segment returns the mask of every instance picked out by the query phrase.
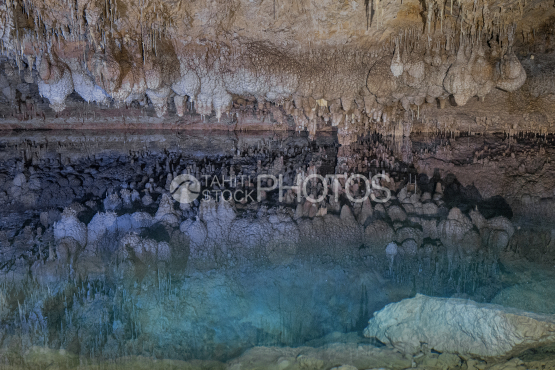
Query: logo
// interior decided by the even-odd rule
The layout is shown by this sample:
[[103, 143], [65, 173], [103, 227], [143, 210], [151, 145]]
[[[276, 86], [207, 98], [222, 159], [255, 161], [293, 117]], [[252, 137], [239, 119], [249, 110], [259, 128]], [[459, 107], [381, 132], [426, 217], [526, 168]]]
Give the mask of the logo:
[[[283, 175], [276, 176], [267, 174], [259, 174], [254, 182], [249, 175], [245, 182], [246, 175], [227, 177], [222, 175], [221, 179], [217, 176], [203, 175], [205, 188], [201, 191], [203, 184], [192, 175], [184, 174], [178, 176], [170, 183], [170, 193], [175, 200], [181, 203], [191, 203], [202, 194], [205, 201], [216, 200], [217, 202], [221, 198], [226, 201], [232, 201], [246, 203], [250, 200], [260, 202], [266, 198], [268, 192], [278, 191], [279, 202], [284, 202], [285, 191], [291, 191], [299, 204], [304, 199], [312, 203], [324, 202], [328, 195], [333, 196], [338, 203], [340, 193], [345, 195], [352, 203], [361, 203], [369, 198], [376, 203], [386, 203], [392, 196], [389, 188], [383, 184], [392, 181], [386, 174], [377, 174], [370, 178], [359, 174], [330, 174], [323, 176], [316, 174], [306, 175], [298, 173], [295, 180], [296, 185], [288, 186], [284, 185]], [[323, 193], [317, 198], [313, 198], [313, 194], [308, 191], [309, 184], [315, 186], [320, 181]], [[226, 182], [230, 189], [223, 189]], [[362, 189], [363, 195], [357, 193]]]
[[175, 177], [172, 181], [170, 185], [170, 192], [173, 198], [177, 201], [181, 203], [190, 203], [194, 201], [199, 196], [201, 188], [201, 184], [194, 176], [187, 174], [183, 174]]

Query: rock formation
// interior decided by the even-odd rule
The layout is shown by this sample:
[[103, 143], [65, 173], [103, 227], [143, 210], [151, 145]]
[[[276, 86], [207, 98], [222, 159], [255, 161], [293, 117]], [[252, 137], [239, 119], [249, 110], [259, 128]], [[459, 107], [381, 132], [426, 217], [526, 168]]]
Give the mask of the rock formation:
[[509, 358], [531, 348], [553, 343], [555, 339], [555, 321], [551, 315], [540, 315], [490, 304], [479, 304], [470, 300], [427, 297], [422, 294], [413, 298], [390, 304], [380, 311], [375, 313], [364, 333], [368, 337], [375, 337], [381, 341], [407, 354], [417, 354], [421, 351], [431, 350], [454, 353], [475, 358], [490, 359]]
[[[552, 214], [551, 138], [439, 134], [436, 138], [393, 138], [376, 133], [340, 147], [336, 135], [275, 133], [150, 132], [131, 131], [74, 133], [65, 131], [15, 132], [2, 136], [0, 156], [0, 227], [0, 317], [3, 327], [0, 354], [21, 347], [28, 365], [33, 363], [35, 350], [69, 363], [73, 361], [117, 361], [153, 355], [201, 367], [209, 359], [223, 366], [296, 369], [338, 366], [443, 369], [465, 367], [475, 370], [486, 366], [539, 367], [548, 363], [549, 346], [529, 351], [542, 341], [534, 337], [520, 340], [509, 335], [528, 327], [542, 331], [545, 323], [536, 316], [467, 301], [494, 302], [539, 313], [552, 313], [550, 300], [537, 300], [550, 292], [555, 234], [548, 221]], [[478, 345], [454, 348], [461, 343], [441, 339], [436, 346], [433, 335], [441, 332], [430, 325], [431, 334], [415, 325], [415, 319], [405, 324], [416, 332], [403, 355], [359, 335], [372, 313], [418, 293], [452, 298], [439, 302], [460, 302], [465, 311], [500, 321], [509, 344], [492, 335], [485, 350], [498, 352], [479, 352]], [[172, 195], [172, 181], [185, 173], [196, 177], [201, 185], [197, 200], [180, 205]], [[332, 176], [357, 174], [389, 176], [389, 181], [378, 177], [369, 185], [358, 178], [332, 180]], [[443, 309], [459, 310], [459, 304], [441, 303], [424, 310], [437, 319]], [[285, 188], [280, 191], [269, 176], [281, 176]], [[470, 329], [487, 330], [485, 324], [461, 328], [461, 337]], [[313, 175], [305, 184], [306, 192], [291, 187]], [[257, 196], [258, 174], [264, 190]], [[388, 345], [389, 337], [374, 336]], [[524, 302], [522, 289], [531, 302]]]
[[[462, 1], [450, 4], [433, 1], [384, 4], [359, 0], [323, 6], [296, 0], [282, 2], [237, 0], [209, 2], [201, 1], [175, 6], [163, 1], [110, 0], [105, 2], [65, 4], [44, 0], [16, 1], [3, 4], [0, 15], [4, 21], [0, 31], [2, 37], [0, 87], [9, 104], [3, 108], [5, 123], [18, 127], [35, 127], [50, 123], [59, 128], [120, 127], [140, 123], [137, 127], [187, 126], [208, 123], [219, 129], [238, 124], [248, 126], [246, 117], [252, 117], [258, 127], [306, 131], [312, 135], [319, 131], [336, 129], [343, 143], [349, 143], [368, 132], [409, 135], [411, 131], [436, 133], [440, 131], [467, 132], [531, 131], [539, 133], [551, 131], [548, 75], [544, 72], [550, 64], [551, 8], [547, 1], [514, 4]], [[541, 107], [543, 115], [530, 129], [523, 127], [522, 114], [533, 101]], [[491, 109], [505, 109], [504, 115], [516, 123], [510, 128], [498, 123], [492, 125], [481, 122], [479, 112], [484, 110], [491, 121], [496, 116]], [[452, 120], [458, 114], [469, 115], [472, 125]], [[517, 107], [512, 103], [517, 95], [523, 104]], [[88, 104], [88, 116], [82, 112], [83, 102]], [[506, 106], [516, 107], [508, 113]]]
[[[552, 303], [555, 257], [555, 160], [555, 73], [555, 8], [552, 1], [324, 0], [106, 0], [102, 1], [2, 0], [0, 4], [0, 339], [0, 360], [7, 368], [148, 368], [318, 370], [393, 369], [492, 370], [554, 367]], [[178, 202], [189, 186], [174, 181], [186, 175], [199, 181], [189, 202]]]

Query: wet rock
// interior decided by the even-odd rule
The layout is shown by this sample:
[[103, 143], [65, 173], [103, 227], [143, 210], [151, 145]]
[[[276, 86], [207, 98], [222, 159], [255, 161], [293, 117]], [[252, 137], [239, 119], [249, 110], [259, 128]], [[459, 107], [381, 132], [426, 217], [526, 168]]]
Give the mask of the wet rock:
[[108, 194], [103, 203], [104, 204], [104, 208], [108, 211], [114, 211], [120, 209], [122, 206], [122, 201], [120, 197], [119, 197], [117, 193], [110, 193], [112, 194]]
[[171, 248], [167, 242], [157, 242], [153, 240], [139, 237], [137, 234], [131, 233], [122, 238], [120, 242], [123, 257], [127, 259], [132, 259], [137, 258], [144, 263], [148, 264], [152, 261], [157, 262], [161, 261], [166, 263], [170, 261], [171, 255]]
[[161, 221], [169, 225], [177, 227], [179, 224], [179, 214], [174, 208], [175, 201], [168, 193], [164, 193], [161, 198], [158, 209], [154, 217], [156, 221]]
[[430, 353], [415, 360], [417, 361], [418, 367], [425, 369], [455, 369], [460, 367], [461, 363], [461, 358], [455, 354], [447, 353], [435, 354], [437, 353]]
[[395, 241], [399, 243], [403, 243], [405, 240], [410, 239], [414, 240], [416, 242], [417, 246], [421, 245], [423, 240], [423, 235], [422, 231], [416, 228], [410, 227], [403, 227], [396, 230], [395, 237]]
[[441, 352], [449, 352], [476, 358], [488, 359], [502, 359], [515, 355], [528, 349], [555, 342], [555, 319], [551, 316], [539, 315], [491, 304], [480, 304], [469, 300], [429, 297], [418, 294], [415, 298], [407, 299], [397, 303], [393, 303], [374, 314], [363, 334], [368, 337], [375, 337], [381, 341], [407, 354], [416, 354], [421, 351], [435, 350]]
[[417, 254], [419, 245], [415, 240], [411, 239], [407, 239], [402, 242], [400, 250], [401, 250], [403, 255], [410, 256], [414, 256]]
[[[477, 248], [481, 245], [475, 245], [467, 243], [462, 243], [464, 238], [472, 239], [472, 235], [466, 235], [471, 232], [473, 226], [471, 220], [463, 214], [457, 207], [450, 209], [447, 220], [441, 221], [438, 226], [438, 234], [441, 241], [448, 249], [452, 255], [455, 251], [461, 256], [469, 252], [473, 252]], [[472, 250], [469, 251], [463, 248], [463, 244], [472, 246]]]
[[358, 216], [357, 217], [358, 222], [362, 225], [364, 225], [365, 224], [367, 219], [373, 215], [373, 211], [371, 203], [369, 199], [368, 198], [363, 202], [361, 210]]
[[424, 219], [421, 221], [422, 229], [422, 237], [425, 238], [437, 239], [439, 238], [437, 226], [437, 220], [435, 219]]
[[348, 205], [344, 205], [341, 209], [340, 218], [343, 221], [349, 222], [353, 222], [356, 220], [355, 219], [349, 206]]
[[394, 239], [395, 235], [394, 230], [385, 222], [380, 220], [376, 220], [370, 224], [365, 228], [364, 235], [364, 243], [369, 246], [373, 250], [381, 250], [386, 247], [388, 243], [389, 243]]
[[425, 215], [430, 216], [434, 216], [438, 214], [438, 208], [436, 204], [430, 202], [422, 205], [422, 214]]
[[63, 264], [67, 264], [74, 261], [77, 256], [77, 254], [83, 247], [74, 239], [70, 237], [66, 237], [59, 240], [56, 249], [56, 254], [57, 260], [63, 263]]
[[76, 211], [70, 208], [66, 208], [61, 216], [61, 220], [54, 224], [54, 236], [57, 241], [63, 238], [72, 238], [78, 242], [81, 246], [85, 246], [87, 243], [87, 227], [84, 223], [80, 222], [77, 218]]
[[298, 226], [301, 245], [307, 245], [327, 252], [331, 256], [338, 258], [345, 255], [346, 250], [355, 250], [361, 245], [363, 237], [363, 228], [356, 220], [347, 206], [343, 206], [342, 211], [343, 219], [334, 215], [327, 214], [321, 217], [317, 217], [312, 220], [302, 220], [298, 222]]
[[149, 194], [145, 194], [142, 199], [142, 203], [144, 206], [148, 206], [152, 204], [153, 203], [153, 199], [152, 198]]
[[387, 209], [387, 213], [390, 218], [393, 222], [398, 221], [404, 221], [408, 218], [405, 212], [401, 207], [394, 205]]
[[61, 214], [58, 210], [52, 209], [51, 210], [45, 211], [40, 213], [40, 221], [43, 226], [47, 228], [51, 225], [57, 221], [61, 220]]
[[[228, 361], [227, 365], [229, 370], [280, 369], [324, 369], [328, 368], [347, 369], [364, 369], [383, 368], [400, 370], [411, 366], [411, 361], [406, 357], [387, 348], [377, 348], [368, 344], [346, 343], [331, 343], [325, 346], [316, 348], [306, 347], [291, 348], [263, 347], [257, 347], [250, 349], [238, 358]], [[279, 367], [280, 363], [283, 366], [287, 364], [289, 367]], [[343, 365], [337, 367], [338, 363]]]
[[13, 181], [13, 185], [16, 186], [20, 187], [26, 184], [27, 180], [26, 176], [22, 173], [20, 173], [15, 176]]

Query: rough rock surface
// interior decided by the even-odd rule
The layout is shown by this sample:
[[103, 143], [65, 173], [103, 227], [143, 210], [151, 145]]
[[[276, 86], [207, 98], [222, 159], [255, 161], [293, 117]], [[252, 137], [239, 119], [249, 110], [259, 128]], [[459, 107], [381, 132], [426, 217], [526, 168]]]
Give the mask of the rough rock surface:
[[[187, 2], [178, 5], [167, 1], [114, 0], [70, 3], [48, 0], [14, 1], [2, 5], [0, 86], [5, 101], [0, 106], [4, 122], [14, 127], [42, 127], [50, 125], [60, 128], [123, 127], [197, 127], [206, 122], [219, 129], [237, 129], [250, 123], [259, 128], [315, 132], [336, 129], [343, 143], [353, 142], [360, 134], [377, 131], [383, 134], [408, 135], [412, 132], [554, 132], [549, 116], [554, 110], [551, 100], [553, 75], [548, 72], [553, 66], [553, 9], [547, 0], [524, 4], [497, 0], [492, 2], [463, 0], [450, 5], [436, 0], [425, 1], [407, 0], [402, 3], [355, 0], [344, 2], [219, 0]], [[534, 113], [533, 122], [523, 116]]]
[[408, 354], [416, 354], [423, 350], [432, 350], [455, 353], [465, 356], [487, 359], [509, 358], [531, 348], [553, 343], [555, 339], [555, 319], [550, 315], [541, 315], [490, 304], [481, 304], [468, 300], [449, 298], [436, 298], [419, 295], [394, 303], [375, 313], [364, 333], [365, 337], [374, 337], [387, 344]]

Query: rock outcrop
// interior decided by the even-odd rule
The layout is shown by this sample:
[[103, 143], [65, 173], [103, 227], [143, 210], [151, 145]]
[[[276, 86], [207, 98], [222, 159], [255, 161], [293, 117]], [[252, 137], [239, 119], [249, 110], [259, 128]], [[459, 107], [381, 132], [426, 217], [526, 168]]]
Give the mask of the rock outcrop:
[[390, 304], [375, 314], [364, 331], [365, 337], [373, 337], [407, 354], [416, 354], [422, 351], [433, 350], [441, 352], [449, 352], [476, 358], [489, 359], [498, 359], [509, 358], [528, 349], [555, 342], [555, 318], [550, 315], [540, 315], [492, 304], [482, 304], [464, 299], [428, 297], [419, 294], [415, 297]]

